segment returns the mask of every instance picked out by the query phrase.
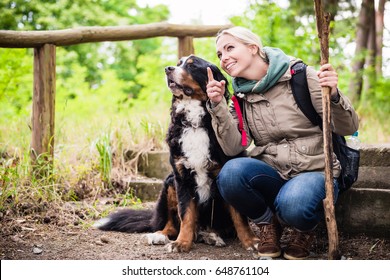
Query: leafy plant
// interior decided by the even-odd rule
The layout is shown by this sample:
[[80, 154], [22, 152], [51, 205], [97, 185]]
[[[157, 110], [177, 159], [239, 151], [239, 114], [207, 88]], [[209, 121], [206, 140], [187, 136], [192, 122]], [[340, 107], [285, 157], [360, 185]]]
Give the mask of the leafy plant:
[[104, 182], [109, 185], [111, 185], [111, 181], [112, 159], [112, 152], [110, 142], [110, 137], [108, 133], [104, 133], [101, 137], [96, 140], [95, 145], [97, 150], [99, 154], [99, 164], [98, 168], [101, 174], [103, 182]]

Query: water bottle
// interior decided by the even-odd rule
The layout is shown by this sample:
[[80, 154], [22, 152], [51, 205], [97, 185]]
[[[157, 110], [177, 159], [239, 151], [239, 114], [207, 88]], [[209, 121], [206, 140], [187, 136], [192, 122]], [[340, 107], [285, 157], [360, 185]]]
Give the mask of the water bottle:
[[356, 131], [353, 135], [349, 136], [346, 140], [348, 146], [354, 149], [359, 150], [361, 146], [361, 143], [358, 137], [358, 131]]

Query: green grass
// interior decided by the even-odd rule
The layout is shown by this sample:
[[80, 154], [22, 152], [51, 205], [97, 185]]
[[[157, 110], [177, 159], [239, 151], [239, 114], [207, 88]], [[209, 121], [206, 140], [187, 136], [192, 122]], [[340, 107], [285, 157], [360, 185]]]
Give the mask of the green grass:
[[112, 152], [110, 140], [110, 136], [108, 133], [104, 133], [101, 137], [97, 139], [95, 145], [99, 155], [99, 163], [98, 167], [104, 183], [111, 185], [111, 181], [112, 159]]
[[[59, 205], [67, 201], [79, 201], [86, 198], [92, 199], [98, 199], [99, 195], [110, 192], [111, 184], [111, 176], [113, 172], [127, 175], [135, 170], [128, 167], [123, 154], [127, 150], [146, 150], [166, 149], [164, 141], [169, 118], [169, 104], [159, 104], [147, 111], [143, 106], [128, 107], [128, 105], [119, 106], [116, 99], [102, 100], [101, 96], [88, 96], [73, 100], [69, 100], [57, 102], [54, 147], [54, 168], [45, 174], [51, 174], [45, 177], [36, 176], [46, 170], [39, 169], [35, 176], [33, 170], [37, 170], [37, 166], [32, 166], [29, 152], [31, 139], [30, 110], [26, 109], [21, 115], [6, 119], [0, 117], [0, 211], [5, 213], [8, 209], [22, 214], [26, 203], [30, 204], [29, 208], [39, 211], [44, 210], [46, 204]], [[135, 205], [139, 204], [139, 200], [130, 193], [114, 193], [110, 195], [120, 202], [120, 206]], [[47, 168], [44, 164], [39, 168]]]

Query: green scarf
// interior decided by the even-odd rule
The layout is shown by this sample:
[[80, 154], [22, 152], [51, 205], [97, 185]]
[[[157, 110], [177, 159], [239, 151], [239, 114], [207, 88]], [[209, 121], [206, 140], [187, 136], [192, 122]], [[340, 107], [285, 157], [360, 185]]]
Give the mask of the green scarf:
[[252, 92], [257, 93], [263, 93], [270, 89], [279, 79], [283, 75], [284, 75], [288, 68], [289, 67], [290, 59], [283, 51], [277, 48], [265, 47], [263, 49], [269, 61], [269, 67], [266, 76], [264, 76], [260, 82], [255, 80], [248, 80], [243, 78], [237, 77], [233, 78], [232, 85], [235, 92], [246, 93]]

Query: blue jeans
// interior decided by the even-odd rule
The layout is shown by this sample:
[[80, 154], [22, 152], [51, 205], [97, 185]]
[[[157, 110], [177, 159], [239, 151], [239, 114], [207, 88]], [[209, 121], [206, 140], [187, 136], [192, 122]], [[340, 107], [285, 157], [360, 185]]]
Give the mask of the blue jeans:
[[[312, 172], [302, 173], [288, 180], [283, 179], [274, 168], [262, 161], [251, 158], [236, 158], [229, 161], [224, 165], [217, 178], [217, 184], [222, 197], [238, 211], [252, 220], [256, 223], [269, 222], [274, 213], [284, 223], [301, 231], [306, 231], [314, 229], [323, 217], [323, 200], [326, 196], [325, 187], [325, 178], [323, 172]], [[335, 178], [334, 185], [335, 202], [337, 200], [338, 188], [337, 180]]]

